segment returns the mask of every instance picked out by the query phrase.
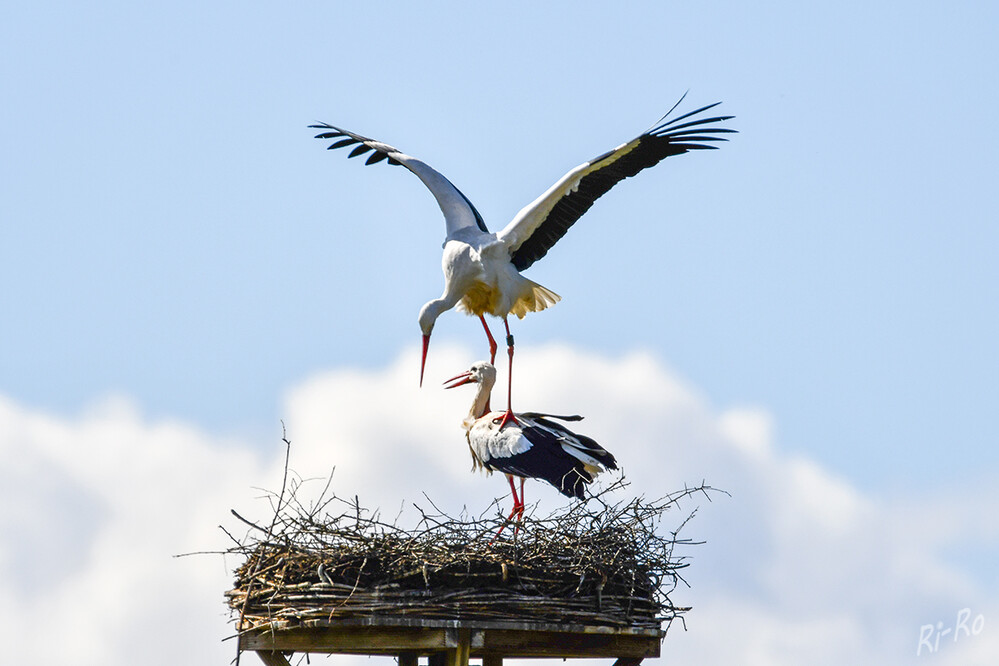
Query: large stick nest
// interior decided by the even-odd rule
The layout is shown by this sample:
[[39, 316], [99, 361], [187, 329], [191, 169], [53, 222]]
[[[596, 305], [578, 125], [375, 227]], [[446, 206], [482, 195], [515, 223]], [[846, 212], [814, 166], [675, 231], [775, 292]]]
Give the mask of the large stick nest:
[[240, 633], [257, 629], [315, 625], [338, 621], [426, 619], [646, 628], [658, 628], [690, 609], [674, 605], [669, 596], [680, 581], [686, 558], [674, 553], [675, 546], [694, 543], [677, 537], [679, 529], [693, 516], [693, 511], [672, 531], [662, 533], [662, 515], [696, 492], [707, 496], [710, 486], [687, 488], [657, 500], [611, 500], [627, 485], [621, 480], [583, 502], [574, 502], [546, 517], [527, 512], [515, 537], [511, 525], [495, 543], [489, 543], [505, 519], [495, 502], [481, 517], [448, 516], [427, 498], [428, 510], [415, 505], [420, 515], [416, 528], [405, 529], [360, 506], [357, 498], [348, 501], [331, 493], [329, 481], [319, 500], [305, 506], [295, 497], [302, 482], [286, 483], [280, 494], [268, 494], [275, 512], [270, 527], [258, 526], [232, 512], [252, 528], [226, 552], [242, 557], [233, 589], [226, 594]]

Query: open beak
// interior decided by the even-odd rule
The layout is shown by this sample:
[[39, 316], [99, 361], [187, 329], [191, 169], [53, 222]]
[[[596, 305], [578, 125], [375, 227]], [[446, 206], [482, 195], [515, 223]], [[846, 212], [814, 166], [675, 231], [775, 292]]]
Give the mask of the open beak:
[[474, 382], [471, 371], [467, 371], [443, 382], [446, 390], [470, 383]]
[[422, 354], [420, 376], [420, 382], [419, 384], [421, 388], [424, 375], [425, 364], [427, 356], [430, 340], [430, 335], [423, 335], [422, 348]]

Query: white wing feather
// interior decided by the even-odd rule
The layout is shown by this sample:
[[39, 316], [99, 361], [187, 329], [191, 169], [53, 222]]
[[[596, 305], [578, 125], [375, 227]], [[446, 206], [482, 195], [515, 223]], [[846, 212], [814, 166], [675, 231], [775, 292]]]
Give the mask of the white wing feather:
[[457, 188], [443, 175], [425, 163], [411, 156], [396, 151], [389, 153], [390, 157], [399, 162], [418, 177], [434, 196], [445, 218], [447, 237], [452, 237], [458, 230], [469, 227], [477, 228], [475, 213], [467, 200]]

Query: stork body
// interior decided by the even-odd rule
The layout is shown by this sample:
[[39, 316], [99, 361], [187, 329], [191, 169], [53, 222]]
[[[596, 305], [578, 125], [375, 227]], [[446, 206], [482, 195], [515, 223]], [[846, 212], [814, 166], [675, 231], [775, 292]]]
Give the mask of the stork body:
[[[614, 456], [589, 437], [575, 433], [555, 421], [579, 421], [581, 416], [556, 416], [529, 412], [515, 414], [516, 424], [504, 423], [505, 412], [489, 410], [490, 393], [496, 378], [496, 370], [491, 363], [477, 362], [468, 371], [447, 381], [447, 389], [470, 383], [477, 383], [477, 390], [468, 416], [463, 423], [473, 460], [473, 468], [485, 469], [489, 473], [499, 471], [506, 475], [512, 491], [514, 506], [507, 520], [522, 515], [524, 510], [524, 481], [528, 478], [537, 478], [548, 482], [566, 496], [584, 500], [584, 489], [602, 471], [618, 469]], [[514, 484], [514, 477], [520, 478], [520, 495]]]
[[416, 175], [433, 194], [445, 218], [446, 233], [442, 266], [446, 283], [441, 296], [426, 303], [420, 311], [419, 322], [424, 341], [420, 377], [421, 385], [432, 330], [439, 315], [456, 306], [481, 320], [490, 344], [490, 362], [494, 364], [497, 345], [483, 315], [503, 318], [509, 359], [507, 409], [502, 422], [504, 426], [515, 419], [511, 408], [513, 341], [507, 318], [511, 313], [522, 319], [527, 313], [541, 311], [561, 300], [557, 294], [519, 274], [547, 253], [597, 199], [622, 180], [669, 157], [693, 150], [714, 148], [713, 142], [724, 141], [722, 134], [734, 131], [715, 126], [732, 116], [695, 117], [718, 103], [666, 120], [677, 105], [650, 130], [608, 152], [573, 169], [521, 211], [499, 233], [490, 233], [476, 207], [447, 178], [421, 161], [389, 145], [328, 124], [310, 126], [322, 130], [315, 138], [333, 140], [328, 149], [354, 146], [349, 157], [370, 153], [366, 165], [382, 161], [403, 166]]

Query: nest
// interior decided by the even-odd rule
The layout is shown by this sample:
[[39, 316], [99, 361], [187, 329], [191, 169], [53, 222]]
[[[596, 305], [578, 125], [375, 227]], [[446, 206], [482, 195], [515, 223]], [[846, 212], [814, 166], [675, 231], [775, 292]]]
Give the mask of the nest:
[[358, 501], [336, 497], [328, 483], [319, 500], [305, 506], [296, 499], [301, 482], [286, 483], [280, 494], [270, 494], [274, 515], [270, 527], [259, 526], [233, 513], [252, 528], [242, 540], [231, 536], [234, 544], [227, 552], [244, 559], [235, 572], [235, 586], [226, 595], [240, 634], [253, 630], [370, 621], [408, 623], [427, 620], [501, 623], [505, 622], [657, 629], [690, 609], [672, 604], [670, 594], [682, 580], [680, 573], [688, 564], [685, 557], [673, 553], [677, 545], [694, 543], [676, 536], [693, 512], [674, 530], [664, 534], [660, 528], [664, 513], [688, 496], [713, 490], [707, 486], [691, 487], [652, 502], [640, 498], [614, 502], [608, 499], [627, 484], [621, 480], [583, 502], [574, 502], [548, 516], [537, 516], [537, 509], [524, 515], [516, 535], [510, 526], [496, 542], [491, 541], [505, 519], [494, 502], [491, 515], [449, 517], [426, 498], [428, 510], [414, 504], [420, 516], [415, 528], [407, 529], [382, 520], [377, 512], [365, 510]]

